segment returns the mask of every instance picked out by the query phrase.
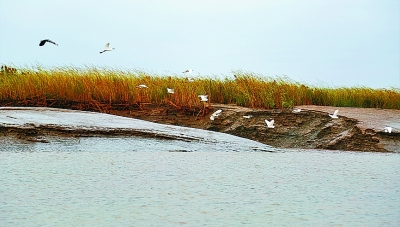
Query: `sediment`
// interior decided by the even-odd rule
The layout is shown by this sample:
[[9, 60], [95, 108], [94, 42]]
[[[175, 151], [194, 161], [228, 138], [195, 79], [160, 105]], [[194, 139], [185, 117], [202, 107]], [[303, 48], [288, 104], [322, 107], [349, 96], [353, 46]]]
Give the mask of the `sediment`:
[[[169, 125], [182, 126], [225, 133], [249, 139], [278, 148], [311, 149], [320, 149], [354, 151], [393, 152], [400, 152], [400, 110], [319, 106], [296, 106], [302, 111], [294, 114], [291, 109], [266, 109], [248, 108], [235, 105], [210, 104], [203, 108], [199, 107], [191, 108], [180, 108], [176, 106], [167, 104], [158, 105], [147, 104], [126, 108], [99, 108], [98, 105], [87, 106], [84, 110], [103, 112], [110, 114], [138, 119]], [[265, 119], [275, 121], [275, 128], [266, 128]], [[333, 119], [328, 115], [339, 108], [339, 119]], [[221, 114], [212, 121], [209, 116], [215, 111], [221, 109]], [[392, 133], [383, 132], [385, 126], [393, 127]], [[105, 136], [121, 133], [120, 130], [107, 132]], [[82, 136], [86, 133], [77, 131], [78, 135]], [[60, 130], [60, 135], [66, 131]], [[92, 129], [89, 133], [95, 133]], [[28, 126], [26, 133], [30, 130]], [[247, 118], [242, 116], [252, 116]], [[53, 133], [57, 131], [52, 129]]]
[[[393, 152], [400, 152], [400, 110], [395, 110], [364, 108], [334, 107], [324, 106], [296, 106], [303, 111], [294, 114], [291, 109], [275, 109], [269, 110], [248, 108], [232, 105], [213, 104], [205, 115], [183, 113], [178, 109], [167, 106], [147, 106], [142, 110], [120, 111], [109, 111], [113, 114], [131, 117], [159, 123], [191, 127], [221, 132], [246, 138], [279, 148], [320, 149], [356, 151]], [[219, 109], [223, 111], [213, 122], [209, 117], [212, 113]], [[266, 128], [265, 119], [269, 120], [274, 119], [276, 128]], [[339, 119], [333, 119], [328, 115], [339, 108]], [[385, 126], [393, 127], [392, 133], [383, 132]], [[247, 119], [242, 116], [252, 115]]]

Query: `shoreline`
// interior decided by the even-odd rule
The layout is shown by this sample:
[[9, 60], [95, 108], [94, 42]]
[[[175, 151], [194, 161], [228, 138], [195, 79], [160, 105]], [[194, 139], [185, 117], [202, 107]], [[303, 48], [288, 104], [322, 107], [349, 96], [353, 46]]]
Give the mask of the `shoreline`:
[[[291, 109], [264, 109], [248, 108], [235, 105], [212, 104], [205, 108], [204, 112], [183, 110], [167, 104], [160, 105], [148, 104], [140, 108], [128, 110], [119, 110], [111, 109], [106, 112], [113, 115], [143, 120], [168, 126], [180, 126], [224, 133], [248, 139], [277, 148], [298, 149], [320, 149], [352, 151], [396, 152], [400, 152], [400, 110], [322, 106], [295, 106], [303, 111], [294, 114]], [[155, 136], [144, 131], [136, 130], [135, 126], [129, 130], [105, 130], [94, 127], [90, 130], [74, 129], [63, 129], [51, 126], [39, 125], [36, 129], [51, 131], [52, 134], [82, 136], [93, 135], [116, 136], [124, 134], [128, 135]], [[19, 127], [12, 130], [18, 134], [24, 133], [29, 135], [31, 127]], [[276, 128], [267, 128], [264, 119], [270, 120], [274, 119]], [[217, 110], [222, 110], [221, 114], [212, 121], [209, 116]], [[339, 109], [338, 119], [332, 119], [328, 114], [333, 113], [334, 109]], [[10, 131], [7, 127], [1, 126], [2, 136], [9, 136], [5, 132]], [[392, 133], [388, 133], [383, 130], [385, 126], [393, 127]], [[0, 109], [18, 109], [19, 107], [3, 107]], [[12, 120], [13, 116], [6, 116], [5, 121]], [[251, 118], [243, 118], [249, 114]], [[52, 109], [62, 111], [67, 109]], [[28, 107], [21, 107], [23, 109]]]
[[[293, 113], [291, 109], [266, 109], [248, 108], [235, 105], [211, 104], [212, 108], [200, 120], [194, 113], [190, 115], [168, 105], [157, 106], [153, 105], [146, 106], [143, 110], [109, 110], [110, 114], [128, 117], [165, 124], [182, 126], [226, 133], [260, 142], [278, 148], [313, 149], [320, 149], [354, 151], [395, 152], [400, 152], [400, 110], [367, 108], [340, 107], [304, 105], [295, 107], [303, 110], [299, 113]], [[264, 119], [274, 119], [276, 128], [267, 129]], [[222, 110], [221, 114], [212, 122], [209, 117], [212, 113], [218, 109]], [[335, 109], [339, 109], [338, 119], [332, 119], [328, 113], [333, 113]], [[384, 132], [385, 126], [394, 127], [391, 134]], [[248, 119], [242, 117], [246, 115], [253, 115]]]

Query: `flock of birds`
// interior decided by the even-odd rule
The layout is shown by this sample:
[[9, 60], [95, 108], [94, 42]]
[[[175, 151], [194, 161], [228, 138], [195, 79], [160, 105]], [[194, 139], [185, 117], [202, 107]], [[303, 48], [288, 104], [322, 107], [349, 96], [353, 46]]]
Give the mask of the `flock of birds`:
[[[223, 111], [219, 109], [212, 114], [210, 116], [210, 120], [214, 121], [222, 112]], [[39, 46], [44, 46], [47, 42], [58, 46], [58, 44], [53, 41], [48, 39], [45, 39], [40, 41]], [[265, 121], [267, 128], [275, 128], [274, 123], [275, 123], [273, 119], [269, 120], [265, 119]], [[115, 50], [115, 48], [110, 48], [110, 43], [106, 43], [103, 51], [100, 51], [100, 55], [101, 54], [105, 52]], [[199, 99], [200, 97], [200, 102], [208, 102], [208, 95], [198, 95]], [[329, 114], [329, 116], [333, 119], [339, 119], [338, 114], [339, 110], [337, 109], [336, 109], [333, 114]], [[393, 128], [389, 126], [384, 127], [384, 132], [388, 133], [392, 133]], [[173, 94], [175, 93], [174, 89], [170, 88], [167, 88], [167, 93], [169, 94]], [[148, 88], [145, 84], [141, 84], [136, 87], [141, 89], [144, 88]], [[191, 74], [193, 71], [192, 69], [188, 69], [182, 72], [183, 73], [187, 73]], [[303, 110], [299, 109], [293, 109], [292, 113], [299, 113]], [[190, 82], [194, 82], [194, 78], [188, 76], [187, 81]], [[252, 115], [246, 115], [242, 117], [248, 119], [252, 117]]]
[[[269, 121], [265, 119], [265, 122], [267, 126], [267, 128], [275, 128], [274, 124], [274, 120], [273, 119]], [[339, 110], [337, 110], [339, 109], [335, 110], [333, 114], [329, 114], [330, 117], [334, 119], [335, 119], [339, 118], [337, 114], [338, 114]], [[303, 110], [299, 109], [293, 109], [293, 111], [291, 112], [295, 113], [299, 113]]]
[[[274, 119], [269, 120], [265, 119], [265, 121], [267, 128], [275, 128], [274, 123]], [[216, 116], [217, 117], [221, 114], [222, 110], [219, 109], [212, 114], [211, 113], [210, 120], [215, 120]], [[335, 119], [339, 118], [337, 114], [338, 114], [339, 110], [335, 110], [333, 114], [329, 114], [330, 117], [334, 119]], [[303, 110], [299, 109], [293, 109], [292, 113], [299, 113]], [[252, 117], [252, 115], [245, 115], [242, 117], [248, 119]], [[391, 127], [387, 127], [384, 129], [388, 128], [388, 132], [391, 133]]]
[[[275, 123], [274, 119], [270, 119], [270, 120], [265, 119], [265, 121], [267, 128], [275, 128], [274, 122]], [[221, 114], [222, 110], [217, 110], [210, 116], [210, 120], [213, 120]], [[339, 111], [340, 110], [336, 109], [333, 114], [329, 114], [329, 116], [333, 119], [338, 119], [339, 117], [338, 115]], [[386, 126], [383, 131], [386, 133], [391, 133], [393, 129], [392, 127], [388, 126]], [[298, 109], [294, 109], [293, 108], [292, 113], [299, 113], [302, 111], [299, 107]], [[252, 117], [252, 115], [245, 115], [242, 117], [248, 119]]]

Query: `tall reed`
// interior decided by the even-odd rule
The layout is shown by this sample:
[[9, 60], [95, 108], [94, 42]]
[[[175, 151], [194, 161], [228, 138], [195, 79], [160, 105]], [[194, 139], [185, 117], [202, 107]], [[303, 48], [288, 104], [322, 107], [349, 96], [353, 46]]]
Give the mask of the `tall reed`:
[[[145, 71], [102, 68], [88, 66], [82, 67], [57, 67], [48, 69], [39, 66], [28, 68], [20, 68], [15, 71], [1, 71], [0, 76], [0, 102], [4, 105], [12, 103], [22, 103], [27, 100], [43, 100], [47, 103], [54, 101], [69, 101], [87, 103], [95, 101], [99, 103], [113, 105], [117, 104], [130, 106], [139, 103], [168, 104], [188, 108], [202, 105], [197, 95], [208, 94], [211, 103], [234, 104], [256, 108], [290, 108], [297, 105], [321, 105], [355, 107], [377, 108], [400, 109], [400, 90], [395, 88], [387, 89], [373, 89], [365, 87], [344, 87], [336, 88], [311, 86], [298, 83], [287, 78], [274, 78], [247, 72], [235, 71], [234, 78], [223, 78], [197, 77], [194, 82], [189, 82], [186, 78], [176, 75], [151, 75]], [[174, 88], [175, 94], [167, 94], [167, 88]], [[149, 88], [137, 88], [141, 84], [145, 84]]]

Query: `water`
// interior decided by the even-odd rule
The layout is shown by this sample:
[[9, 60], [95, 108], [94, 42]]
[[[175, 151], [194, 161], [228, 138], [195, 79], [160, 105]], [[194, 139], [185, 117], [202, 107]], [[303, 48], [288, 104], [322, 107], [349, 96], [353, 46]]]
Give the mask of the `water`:
[[400, 155], [396, 154], [295, 150], [275, 153], [246, 150], [239, 152], [213, 144], [125, 137], [114, 138], [97, 137], [49, 139], [52, 143], [7, 142], [0, 145], [0, 226], [400, 226]]

